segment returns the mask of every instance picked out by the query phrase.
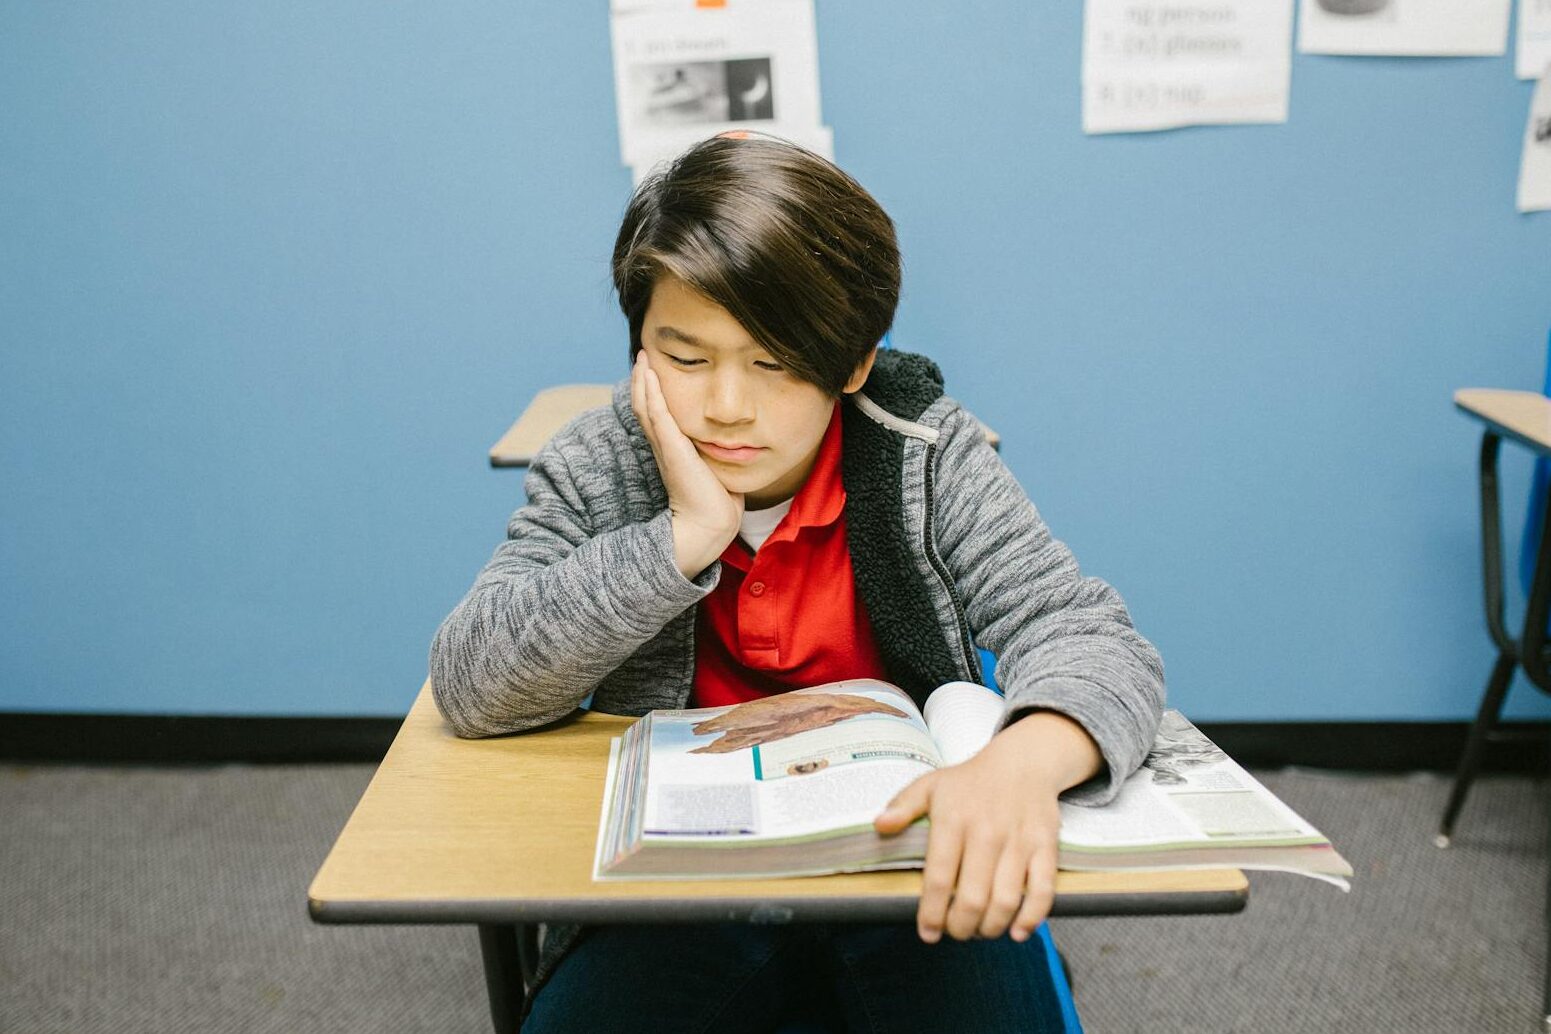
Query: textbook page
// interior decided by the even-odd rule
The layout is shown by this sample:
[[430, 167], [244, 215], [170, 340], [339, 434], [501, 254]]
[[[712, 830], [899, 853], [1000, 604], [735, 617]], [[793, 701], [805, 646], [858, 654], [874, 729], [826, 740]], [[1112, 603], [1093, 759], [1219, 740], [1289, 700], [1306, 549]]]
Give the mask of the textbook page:
[[1097, 850], [1147, 846], [1240, 843], [1293, 845], [1324, 843], [1323, 837], [1202, 734], [1177, 711], [1165, 711], [1155, 743], [1142, 767], [1128, 778], [1114, 801], [1100, 809], [1061, 802], [1062, 845]]
[[936, 689], [927, 699], [923, 709], [926, 724], [940, 752], [944, 765], [959, 764], [978, 753], [991, 739], [1005, 709], [1005, 701], [1000, 695], [979, 684], [959, 681], [946, 683]]
[[915, 704], [898, 688], [873, 680], [850, 680], [771, 696], [728, 707], [653, 712], [643, 832], [650, 837], [790, 838], [868, 827], [891, 798], [915, 779], [943, 763]]

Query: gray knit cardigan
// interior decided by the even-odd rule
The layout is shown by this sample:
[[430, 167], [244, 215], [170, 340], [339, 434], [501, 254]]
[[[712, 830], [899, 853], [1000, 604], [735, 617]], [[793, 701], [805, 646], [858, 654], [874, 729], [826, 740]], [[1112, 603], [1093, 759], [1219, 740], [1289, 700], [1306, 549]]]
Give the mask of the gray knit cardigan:
[[[1104, 803], [1142, 762], [1154, 736], [1164, 699], [1162, 664], [1153, 646], [1134, 630], [1120, 595], [1100, 579], [1082, 577], [1070, 552], [1049, 530], [970, 414], [944, 393], [939, 368], [923, 356], [883, 350], [867, 382], [843, 407], [842, 467], [848, 536], [856, 583], [890, 679], [921, 703], [936, 686], [951, 680], [983, 681], [976, 645], [996, 655], [996, 681], [1007, 699], [1003, 726], [1032, 709], [1054, 709], [1078, 721], [1099, 744], [1106, 764], [1102, 774], [1065, 795], [1078, 803]], [[689, 580], [676, 567], [666, 493], [644, 432], [632, 412], [627, 380], [616, 387], [611, 405], [582, 414], [555, 435], [534, 461], [525, 479], [526, 503], [510, 519], [506, 539], [434, 637], [429, 661], [435, 701], [457, 735], [475, 738], [536, 728], [572, 713], [591, 692], [593, 710], [624, 715], [688, 706], [695, 664], [695, 605], [717, 585], [720, 561]], [[547, 931], [538, 967], [540, 983], [580, 934], [580, 928], [555, 926]]]

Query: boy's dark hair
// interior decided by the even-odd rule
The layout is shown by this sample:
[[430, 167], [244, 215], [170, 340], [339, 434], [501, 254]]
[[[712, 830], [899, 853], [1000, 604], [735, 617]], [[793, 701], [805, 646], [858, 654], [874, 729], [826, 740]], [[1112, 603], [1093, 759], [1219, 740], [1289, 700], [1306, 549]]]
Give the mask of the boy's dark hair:
[[832, 163], [795, 145], [768, 136], [718, 137], [699, 143], [641, 184], [629, 203], [613, 250], [612, 271], [620, 305], [629, 323], [632, 357], [641, 349], [641, 331], [654, 283], [669, 273], [727, 310], [761, 346], [795, 375], [836, 396], [892, 324], [900, 289], [900, 260], [893, 222], [868, 192]]

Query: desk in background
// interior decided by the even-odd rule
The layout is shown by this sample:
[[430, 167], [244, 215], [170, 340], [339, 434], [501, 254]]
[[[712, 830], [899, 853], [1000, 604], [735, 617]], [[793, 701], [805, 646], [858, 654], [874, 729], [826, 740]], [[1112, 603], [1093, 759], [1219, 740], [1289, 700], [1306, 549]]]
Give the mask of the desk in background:
[[[1498, 653], [1467, 741], [1435, 843], [1442, 848], [1450, 845], [1455, 823], [1478, 768], [1485, 742], [1499, 737], [1499, 716], [1515, 670], [1521, 667], [1533, 685], [1551, 695], [1551, 649], [1547, 642], [1547, 624], [1551, 614], [1551, 502], [1542, 513], [1538, 550], [1521, 633], [1515, 638], [1505, 623], [1503, 555], [1497, 464], [1502, 438], [1513, 440], [1541, 457], [1551, 457], [1551, 400], [1541, 393], [1477, 388], [1458, 390], [1454, 396], [1455, 407], [1484, 424], [1479, 457], [1479, 488], [1482, 524], [1483, 572], [1487, 629]], [[1542, 992], [1544, 1029], [1551, 1033], [1551, 964], [1544, 971]], [[1548, 885], [1546, 929], [1551, 933], [1551, 889]]]

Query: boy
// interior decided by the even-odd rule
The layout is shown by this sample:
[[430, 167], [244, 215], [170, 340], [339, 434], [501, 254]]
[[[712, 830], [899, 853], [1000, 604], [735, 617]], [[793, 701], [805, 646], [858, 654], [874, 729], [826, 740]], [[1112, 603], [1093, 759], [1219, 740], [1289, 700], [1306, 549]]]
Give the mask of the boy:
[[528, 1029], [766, 1029], [791, 997], [832, 993], [854, 1028], [1057, 1030], [1059, 1018], [1046, 969], [1026, 941], [1051, 906], [1061, 796], [1101, 804], [1146, 756], [1162, 705], [1162, 665], [1110, 586], [1080, 575], [967, 412], [945, 395], [939, 370], [924, 357], [877, 349], [897, 306], [901, 267], [892, 222], [863, 187], [828, 162], [774, 138], [717, 138], [700, 143], [638, 189], [614, 246], [613, 275], [632, 340], [633, 371], [608, 408], [588, 412], [557, 434], [533, 464], [506, 540], [437, 634], [430, 658], [436, 701], [458, 735], [483, 736], [530, 728], [567, 716], [591, 692], [594, 710], [638, 716], [653, 708], [720, 705], [840, 679], [874, 677], [896, 683], [919, 702], [941, 682], [981, 679], [976, 642], [994, 652], [1007, 709], [999, 732], [974, 759], [924, 776], [898, 795], [875, 822], [885, 836], [926, 815], [931, 823], [917, 923], [783, 927], [717, 925], [547, 929]]

